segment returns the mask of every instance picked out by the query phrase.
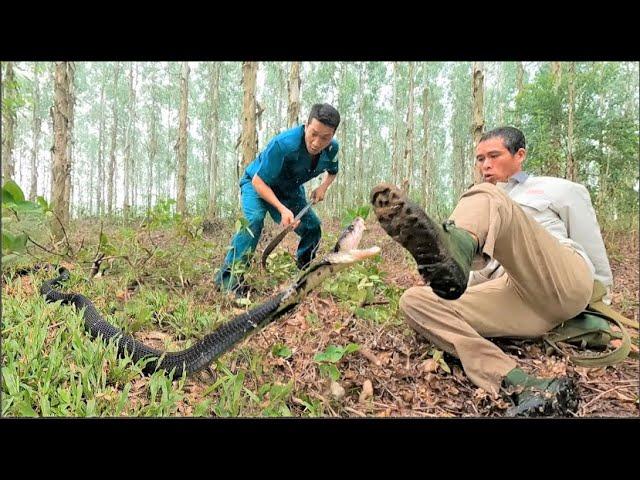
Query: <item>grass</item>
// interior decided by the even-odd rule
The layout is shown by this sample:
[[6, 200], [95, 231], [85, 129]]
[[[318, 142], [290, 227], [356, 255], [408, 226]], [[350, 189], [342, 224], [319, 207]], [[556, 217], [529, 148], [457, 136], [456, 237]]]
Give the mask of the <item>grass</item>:
[[[2, 329], [2, 416], [104, 417], [121, 416], [319, 416], [325, 414], [321, 402], [295, 387], [293, 380], [286, 381], [264, 362], [265, 355], [291, 358], [291, 349], [283, 344], [275, 354], [242, 344], [215, 361], [215, 379], [194, 395], [184, 387], [195, 382], [184, 378], [173, 378], [165, 372], [157, 372], [148, 377], [142, 376], [142, 364], [133, 364], [131, 358], [118, 358], [115, 344], [92, 339], [84, 329], [82, 315], [72, 307], [48, 303], [36, 292], [39, 285], [53, 274], [42, 270], [23, 277], [13, 275], [16, 267], [4, 271]], [[112, 258], [102, 264], [98, 275], [89, 280], [89, 271], [96, 254], [100, 225], [77, 224], [72, 240], [75, 253], [68, 261], [71, 277], [61, 290], [83, 294], [92, 301], [105, 320], [131, 334], [159, 338], [161, 343], [153, 346], [174, 351], [188, 347], [240, 311], [236, 303], [211, 289], [213, 270], [226, 253], [222, 241], [215, 244], [183, 225], [168, 222], [141, 233], [128, 226], [104, 225], [102, 247]], [[378, 263], [369, 261], [339, 274], [334, 281], [325, 283], [321, 294], [336, 299], [345, 319], [352, 314], [372, 323], [383, 323], [391, 320], [400, 295], [385, 285]], [[269, 274], [253, 264], [247, 272], [247, 280], [262, 291], [269, 292], [287, 284], [298, 274], [293, 256], [283, 248], [269, 258]], [[391, 295], [391, 308], [361, 307], [364, 301]], [[322, 324], [314, 312], [307, 316], [309, 325], [319, 328]], [[57, 257], [34, 251], [40, 261], [57, 262]], [[231, 228], [218, 239], [231, 238]]]

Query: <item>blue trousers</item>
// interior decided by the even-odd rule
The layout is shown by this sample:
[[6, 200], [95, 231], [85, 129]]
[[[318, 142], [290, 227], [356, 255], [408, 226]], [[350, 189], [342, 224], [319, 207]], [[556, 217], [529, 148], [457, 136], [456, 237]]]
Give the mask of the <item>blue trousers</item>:
[[[235, 234], [222, 266], [216, 275], [214, 280], [222, 289], [232, 289], [237, 285], [240, 279], [232, 271], [232, 267], [237, 261], [242, 265], [247, 265], [259, 241], [267, 211], [276, 223], [280, 223], [281, 216], [277, 209], [261, 198], [250, 182], [241, 186], [241, 200], [244, 216], [248, 221], [253, 236], [248, 233], [245, 228]], [[293, 231], [301, 238], [297, 250], [297, 261], [299, 269], [305, 267], [315, 256], [321, 237], [321, 221], [311, 208], [301, 219], [300, 225]], [[283, 193], [277, 192], [278, 199], [296, 215], [308, 202], [305, 197], [304, 187], [300, 186], [292, 192]]]

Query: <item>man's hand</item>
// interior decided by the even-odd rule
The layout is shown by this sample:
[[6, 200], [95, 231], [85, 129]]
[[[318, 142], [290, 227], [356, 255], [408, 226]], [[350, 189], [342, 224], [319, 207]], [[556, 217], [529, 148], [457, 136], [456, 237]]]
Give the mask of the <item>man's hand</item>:
[[310, 196], [311, 200], [315, 203], [321, 202], [324, 199], [327, 189], [321, 185], [312, 191]]
[[[292, 212], [288, 208], [284, 207], [283, 208], [280, 213], [281, 213], [281, 223], [282, 227], [286, 227], [293, 223], [294, 221], [294, 216]], [[300, 219], [295, 223], [294, 228], [300, 223]]]

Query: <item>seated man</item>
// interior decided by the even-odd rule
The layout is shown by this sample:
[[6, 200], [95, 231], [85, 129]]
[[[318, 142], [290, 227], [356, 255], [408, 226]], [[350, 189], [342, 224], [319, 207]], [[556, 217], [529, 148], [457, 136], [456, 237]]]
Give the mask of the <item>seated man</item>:
[[[474, 384], [497, 396], [502, 387], [521, 391], [515, 397], [516, 405], [506, 413], [513, 416], [562, 415], [578, 407], [573, 381], [565, 377], [548, 379], [532, 377], [518, 368], [516, 362], [484, 337], [538, 337], [583, 311], [591, 299], [594, 277], [609, 287], [612, 283], [612, 276], [600, 230], [587, 190], [581, 185], [559, 178], [532, 176], [520, 170], [526, 156], [524, 135], [517, 128], [505, 127], [485, 133], [477, 146], [476, 157], [485, 182], [472, 187], [462, 195], [449, 220], [441, 225], [434, 222], [393, 185], [382, 184], [373, 188], [371, 200], [377, 217], [384, 230], [410, 252], [417, 262], [418, 269], [428, 286], [410, 288], [401, 296], [400, 307], [409, 325], [441, 349], [459, 358], [467, 375]], [[471, 267], [484, 265], [490, 258], [495, 261], [491, 273], [470, 280]], [[505, 274], [496, 277], [498, 268]]]
[[[329, 104], [315, 104], [311, 109], [307, 123], [294, 127], [275, 136], [253, 162], [248, 165], [240, 182], [243, 213], [249, 224], [250, 233], [243, 229], [235, 235], [223, 264], [215, 278], [215, 282], [221, 290], [234, 290], [239, 297], [245, 295], [249, 288], [232, 272], [234, 263], [248, 264], [251, 254], [258, 244], [267, 212], [284, 227], [294, 223], [294, 216], [308, 203], [303, 184], [326, 171], [325, 180], [311, 194], [311, 198], [317, 202], [322, 201], [330, 184], [334, 181], [338, 170], [338, 142], [333, 138], [341, 119], [339, 112]], [[314, 259], [321, 237], [320, 220], [311, 208], [302, 216], [294, 230], [300, 238], [297, 253], [297, 267], [303, 269]]]

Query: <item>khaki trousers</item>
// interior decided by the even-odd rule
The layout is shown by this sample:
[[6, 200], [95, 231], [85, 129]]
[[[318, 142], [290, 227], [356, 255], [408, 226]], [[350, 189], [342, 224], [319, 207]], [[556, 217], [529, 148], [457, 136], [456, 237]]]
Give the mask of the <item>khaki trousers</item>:
[[451, 217], [457, 226], [476, 235], [484, 255], [498, 260], [507, 273], [496, 279], [469, 287], [459, 299], [451, 301], [440, 298], [427, 286], [409, 288], [401, 297], [400, 308], [410, 326], [440, 348], [459, 358], [467, 375], [473, 383], [493, 394], [498, 394], [503, 376], [517, 366], [516, 362], [484, 337], [504, 337], [529, 338], [538, 337], [581, 312], [589, 302], [593, 286], [592, 273], [583, 258], [571, 248], [563, 245], [526, 213], [501, 189], [492, 184], [484, 183], [475, 186], [463, 194]]

